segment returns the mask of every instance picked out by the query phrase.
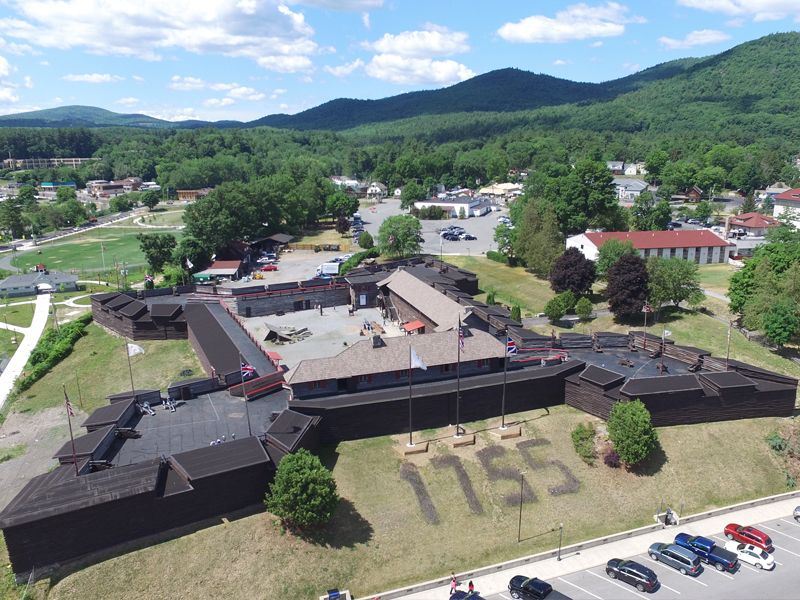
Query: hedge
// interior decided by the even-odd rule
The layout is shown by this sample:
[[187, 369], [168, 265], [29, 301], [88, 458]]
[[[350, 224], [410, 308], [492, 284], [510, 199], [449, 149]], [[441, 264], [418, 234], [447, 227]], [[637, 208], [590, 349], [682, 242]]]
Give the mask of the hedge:
[[485, 256], [489, 259], [493, 261], [505, 264], [509, 264], [506, 255], [496, 251], [490, 250], [486, 252]]
[[56, 329], [52, 329], [43, 334], [30, 356], [25, 376], [19, 378], [16, 383], [16, 391], [20, 392], [28, 389], [71, 353], [75, 344], [84, 334], [85, 328], [93, 320], [90, 312], [73, 321], [65, 324]]
[[355, 254], [343, 263], [340, 265], [339, 275], [342, 276], [359, 265], [364, 260], [368, 258], [376, 258], [381, 254], [375, 247]]

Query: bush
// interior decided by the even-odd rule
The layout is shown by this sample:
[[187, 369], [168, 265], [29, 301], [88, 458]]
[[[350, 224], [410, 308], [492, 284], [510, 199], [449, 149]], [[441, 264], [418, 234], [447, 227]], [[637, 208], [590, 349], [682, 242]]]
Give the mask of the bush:
[[92, 314], [86, 314], [73, 321], [62, 325], [58, 330], [52, 329], [47, 331], [40, 339], [30, 356], [28, 364], [30, 368], [26, 370], [25, 375], [16, 380], [16, 390], [20, 392], [28, 389], [71, 353], [75, 343], [83, 336], [86, 327], [92, 320]]
[[485, 255], [488, 259], [499, 263], [508, 264], [508, 258], [503, 254], [496, 251], [488, 250]]
[[556, 296], [548, 301], [544, 308], [544, 313], [550, 321], [552, 323], [559, 321], [565, 315], [565, 309], [563, 301], [560, 297]]
[[355, 254], [350, 258], [340, 265], [339, 276], [344, 275], [351, 270], [359, 265], [364, 260], [368, 258], [375, 258], [381, 255], [375, 247]]
[[358, 245], [364, 250], [371, 250], [374, 246], [374, 240], [370, 233], [365, 230], [361, 235], [358, 240]]
[[495, 290], [491, 289], [489, 290], [488, 290], [485, 302], [486, 304], [491, 306], [496, 304], [496, 295]]
[[573, 311], [576, 305], [577, 301], [577, 297], [571, 290], [567, 290], [555, 296], [561, 303], [565, 312]]
[[305, 449], [301, 449], [295, 453], [285, 456], [279, 463], [274, 480], [265, 499], [265, 504], [268, 510], [280, 518], [286, 526], [292, 529], [302, 529], [327, 523], [332, 518], [339, 500], [335, 482], [331, 473], [321, 462], [319, 458]]
[[785, 451], [787, 447], [787, 440], [781, 436], [778, 432], [772, 432], [766, 439], [768, 446], [769, 444], [770, 449], [776, 452], [781, 453]]
[[640, 399], [625, 401], [616, 402], [612, 408], [607, 424], [609, 437], [622, 461], [628, 465], [635, 465], [645, 460], [656, 447], [658, 440], [657, 433], [652, 424], [650, 413]]
[[605, 465], [611, 468], [619, 468], [621, 464], [621, 460], [619, 454], [612, 448], [608, 448], [605, 453], [603, 459]]
[[578, 317], [582, 320], [586, 321], [590, 318], [593, 310], [593, 306], [590, 300], [586, 297], [582, 297], [576, 302], [575, 307], [575, 312]]
[[511, 309], [510, 318], [515, 321], [520, 322], [521, 322], [521, 309], [519, 305], [518, 304], [514, 304]]
[[584, 462], [592, 466], [596, 457], [594, 446], [594, 442], [596, 433], [592, 423], [580, 423], [575, 427], [571, 433], [572, 440], [575, 451]]

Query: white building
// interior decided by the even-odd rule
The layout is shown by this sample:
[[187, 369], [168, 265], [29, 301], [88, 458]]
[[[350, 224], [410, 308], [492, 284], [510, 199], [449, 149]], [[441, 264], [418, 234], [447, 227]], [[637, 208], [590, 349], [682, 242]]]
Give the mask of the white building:
[[794, 226], [800, 228], [800, 188], [793, 188], [773, 196], [774, 205], [773, 210], [773, 217], [778, 218], [782, 217], [787, 218], [794, 224]]
[[414, 203], [415, 208], [420, 209], [436, 206], [445, 211], [450, 217], [457, 218], [463, 213], [465, 217], [475, 217], [484, 215], [491, 211], [492, 203], [488, 200], [479, 196], [450, 196], [442, 198], [438, 197], [419, 201]]
[[731, 252], [735, 252], [735, 246], [709, 230], [685, 230], [681, 231], [600, 232], [579, 234], [566, 239], [566, 248], [578, 248], [588, 259], [596, 261], [603, 244], [611, 239], [631, 242], [642, 258], [658, 257], [665, 258], [679, 258], [692, 261], [698, 264], [726, 263]]
[[382, 183], [378, 182], [372, 182], [367, 189], [367, 198], [369, 199], [380, 200], [386, 197], [387, 193], [387, 186]]
[[640, 194], [648, 189], [648, 184], [640, 179], [631, 179], [616, 177], [612, 181], [615, 187], [617, 197], [620, 202], [625, 203], [633, 203]]

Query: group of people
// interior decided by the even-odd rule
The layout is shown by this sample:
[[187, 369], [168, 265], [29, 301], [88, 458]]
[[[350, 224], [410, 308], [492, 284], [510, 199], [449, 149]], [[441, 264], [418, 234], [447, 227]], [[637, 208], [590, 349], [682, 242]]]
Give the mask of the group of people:
[[[460, 585], [458, 581], [454, 572], [451, 572], [450, 589], [450, 595], [452, 596], [456, 592], [459, 585]], [[474, 592], [474, 585], [471, 579], [468, 584], [468, 592]]]
[[[222, 434], [221, 438], [217, 438], [216, 440], [212, 440], [209, 445], [214, 446], [222, 444], [226, 441], [226, 436]], [[231, 439], [234, 440], [236, 439], [236, 435], [237, 434], [233, 433], [231, 435]]]

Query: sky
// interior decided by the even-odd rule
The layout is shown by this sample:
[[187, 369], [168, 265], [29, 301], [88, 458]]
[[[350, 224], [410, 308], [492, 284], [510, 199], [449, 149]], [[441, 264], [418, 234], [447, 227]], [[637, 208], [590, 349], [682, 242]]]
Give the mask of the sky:
[[533, 0], [0, 0], [0, 115], [74, 104], [96, 106], [123, 113], [142, 113], [164, 119], [251, 120], [273, 113], [293, 114], [339, 97], [375, 99], [415, 90], [441, 88], [499, 68], [512, 67], [578, 81], [596, 82], [614, 79], [663, 62], [687, 56], [708, 56], [770, 33], [800, 29], [800, 0], [649, 0], [565, 2]]

